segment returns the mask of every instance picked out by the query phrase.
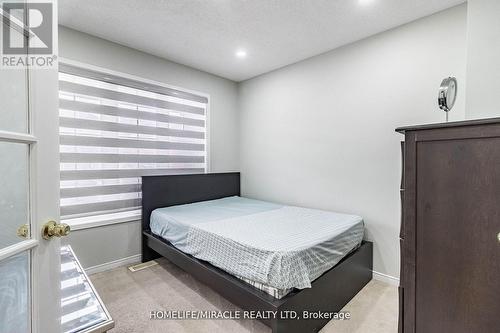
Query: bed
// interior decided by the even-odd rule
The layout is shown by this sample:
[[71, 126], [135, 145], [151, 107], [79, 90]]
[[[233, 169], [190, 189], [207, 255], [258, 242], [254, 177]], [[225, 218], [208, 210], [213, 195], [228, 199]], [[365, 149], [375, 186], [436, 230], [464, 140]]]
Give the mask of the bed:
[[[359, 216], [349, 215], [283, 205], [240, 197], [240, 173], [155, 176], [143, 177], [142, 191], [143, 195], [143, 262], [163, 256], [211, 287], [232, 302], [245, 310], [276, 311], [280, 314], [294, 312], [300, 317], [303, 311], [311, 313], [339, 311], [372, 277], [372, 243], [363, 241], [363, 221]], [[271, 327], [274, 333], [291, 332], [317, 332], [329, 319], [290, 320], [279, 314], [277, 318], [261, 320]]]

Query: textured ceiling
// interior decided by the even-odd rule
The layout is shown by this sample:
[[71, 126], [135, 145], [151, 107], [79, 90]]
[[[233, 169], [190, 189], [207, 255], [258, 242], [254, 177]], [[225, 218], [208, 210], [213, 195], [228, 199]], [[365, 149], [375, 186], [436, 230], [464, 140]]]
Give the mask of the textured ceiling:
[[[241, 81], [327, 51], [459, 4], [466, 0], [84, 0], [59, 0], [59, 20], [62, 25], [189, 66], [236, 81]], [[248, 55], [243, 59], [235, 57], [235, 51], [244, 49]]]

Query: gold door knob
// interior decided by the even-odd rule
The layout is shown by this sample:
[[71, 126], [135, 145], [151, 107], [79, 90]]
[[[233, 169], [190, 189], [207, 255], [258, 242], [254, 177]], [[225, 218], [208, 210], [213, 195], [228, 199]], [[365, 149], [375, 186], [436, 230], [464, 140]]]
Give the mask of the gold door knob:
[[42, 228], [42, 237], [47, 240], [55, 236], [58, 237], [67, 236], [70, 232], [70, 226], [64, 223], [57, 223], [54, 221], [48, 221]]
[[17, 230], [17, 236], [21, 237], [22, 238], [27, 238], [29, 234], [29, 228], [28, 224], [22, 224]]

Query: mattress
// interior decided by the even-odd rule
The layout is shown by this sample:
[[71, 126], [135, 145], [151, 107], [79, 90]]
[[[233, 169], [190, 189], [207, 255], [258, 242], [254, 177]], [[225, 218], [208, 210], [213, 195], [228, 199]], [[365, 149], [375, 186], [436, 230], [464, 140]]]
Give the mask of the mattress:
[[295, 288], [303, 289], [311, 287], [311, 282], [338, 263], [347, 254], [360, 245], [363, 237], [364, 227], [362, 218], [358, 216], [277, 204], [235, 196], [221, 199], [156, 209], [152, 213], [150, 223], [152, 233], [162, 237], [180, 250], [197, 258], [208, 262], [278, 298]]

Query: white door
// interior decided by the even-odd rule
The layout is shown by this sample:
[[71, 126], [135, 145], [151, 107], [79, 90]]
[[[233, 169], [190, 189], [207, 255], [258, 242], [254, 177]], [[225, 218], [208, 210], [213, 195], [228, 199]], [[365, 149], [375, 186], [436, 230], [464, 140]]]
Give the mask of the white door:
[[[58, 89], [57, 66], [49, 69], [21, 68], [0, 68], [0, 333], [60, 333], [60, 241], [56, 236], [46, 241], [42, 236], [41, 231], [44, 224], [50, 220], [59, 221], [59, 171], [58, 132]], [[2, 29], [9, 29], [12, 36], [18, 34], [17, 38], [28, 38], [1, 23]], [[53, 25], [57, 30], [57, 10], [54, 10]], [[55, 31], [54, 46], [57, 51], [57, 31]]]

